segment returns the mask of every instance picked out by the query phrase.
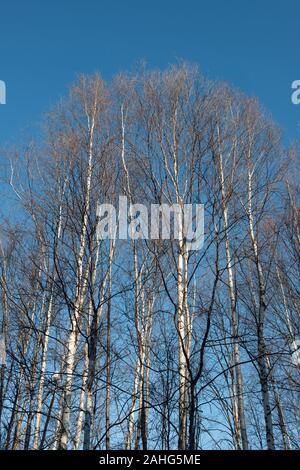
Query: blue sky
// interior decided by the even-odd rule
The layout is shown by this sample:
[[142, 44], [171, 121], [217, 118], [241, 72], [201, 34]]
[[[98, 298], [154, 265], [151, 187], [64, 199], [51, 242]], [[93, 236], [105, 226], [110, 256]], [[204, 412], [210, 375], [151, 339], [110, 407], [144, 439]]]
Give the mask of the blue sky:
[[249, 2], [238, 0], [216, 1], [198, 0], [150, 0], [53, 0], [49, 1], [27, 0], [5, 0], [0, 7], [0, 80], [5, 80], [7, 87], [7, 105], [0, 105], [0, 144], [20, 140], [24, 134], [33, 132], [43, 112], [49, 109], [67, 89], [78, 73], [99, 71], [107, 80], [118, 71], [132, 69], [138, 61], [144, 59], [150, 67], [162, 68], [179, 59], [184, 59], [198, 64], [204, 73], [211, 78], [224, 79], [248, 93], [257, 96], [284, 130], [286, 139], [291, 140], [299, 135], [300, 105], [296, 106], [291, 103], [291, 82], [300, 78], [300, 2], [295, 0], [253, 0]]

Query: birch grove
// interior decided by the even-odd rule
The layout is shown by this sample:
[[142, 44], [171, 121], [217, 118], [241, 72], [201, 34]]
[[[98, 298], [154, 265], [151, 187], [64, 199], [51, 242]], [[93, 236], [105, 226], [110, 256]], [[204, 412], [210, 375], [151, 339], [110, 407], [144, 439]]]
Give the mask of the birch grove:
[[[45, 117], [38, 141], [4, 153], [1, 181], [11, 209], [1, 211], [0, 245], [1, 366], [0, 377], [0, 449], [182, 449], [299, 449], [300, 415], [299, 403], [300, 381], [300, 239], [299, 148], [284, 146], [280, 131], [255, 98], [249, 97], [225, 84], [208, 80], [194, 67], [184, 64], [161, 71], [148, 71], [143, 68], [132, 74], [120, 74], [109, 82], [96, 75], [78, 77], [66, 96]], [[179, 237], [151, 237], [154, 225], [149, 226], [149, 237], [143, 239], [138, 221], [145, 206], [150, 214], [154, 205], [177, 209], [170, 218], [172, 235], [177, 229]], [[97, 228], [99, 223], [98, 204], [120, 205], [120, 197], [126, 198], [130, 207], [125, 218], [117, 214], [115, 232], [122, 230], [127, 236], [98, 239]], [[182, 223], [185, 205], [204, 204], [204, 245], [199, 249], [192, 249]]]

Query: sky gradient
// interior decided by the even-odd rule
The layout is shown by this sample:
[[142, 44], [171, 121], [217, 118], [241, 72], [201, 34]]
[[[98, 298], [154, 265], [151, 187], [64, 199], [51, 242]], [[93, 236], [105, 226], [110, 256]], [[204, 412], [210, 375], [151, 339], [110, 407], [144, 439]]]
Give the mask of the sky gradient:
[[225, 80], [249, 94], [257, 96], [284, 131], [285, 140], [290, 141], [299, 136], [300, 107], [291, 103], [291, 83], [300, 77], [300, 4], [299, 0], [273, 1], [268, 0], [247, 2], [234, 0], [222, 1], [184, 0], [145, 1], [129, 0], [54, 0], [47, 2], [35, 0], [12, 0], [0, 5], [0, 79], [7, 83], [7, 105], [0, 105], [0, 145], [20, 141], [24, 136], [35, 132], [42, 113], [48, 110], [63, 95], [78, 73], [88, 73], [98, 71], [107, 79], [120, 70], [130, 70], [141, 60], [145, 60], [150, 68], [163, 68], [181, 59], [196, 63], [209, 78]]

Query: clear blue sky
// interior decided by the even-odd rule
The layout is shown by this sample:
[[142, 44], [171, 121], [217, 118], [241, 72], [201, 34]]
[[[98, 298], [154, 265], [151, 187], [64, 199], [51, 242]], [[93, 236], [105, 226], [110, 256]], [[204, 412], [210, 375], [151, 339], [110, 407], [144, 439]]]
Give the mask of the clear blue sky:
[[134, 0], [6, 0], [0, 4], [0, 79], [5, 81], [7, 86], [7, 104], [0, 107], [0, 143], [18, 140], [24, 131], [28, 134], [38, 121], [41, 114], [65, 94], [68, 86], [79, 72], [100, 71], [105, 78], [109, 78], [118, 71], [132, 68], [141, 59], [145, 59], [149, 67], [164, 67], [178, 59], [185, 59], [199, 64], [201, 69], [211, 78], [224, 79], [250, 94], [258, 96], [263, 104], [270, 110], [274, 118], [283, 128], [288, 139], [294, 139], [299, 133], [297, 127], [300, 120], [300, 106], [291, 105], [291, 82], [300, 78], [300, 0], [253, 0], [248, 2], [239, 0], [183, 0], [140, 1]]

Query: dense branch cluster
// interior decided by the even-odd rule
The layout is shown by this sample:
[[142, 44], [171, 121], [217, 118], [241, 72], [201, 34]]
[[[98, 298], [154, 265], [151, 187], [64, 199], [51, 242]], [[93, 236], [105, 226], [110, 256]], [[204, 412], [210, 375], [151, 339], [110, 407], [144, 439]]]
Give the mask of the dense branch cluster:
[[[162, 72], [141, 70], [135, 74], [121, 74], [108, 84], [100, 76], [82, 77], [71, 87], [69, 96], [47, 115], [45, 131], [39, 141], [18, 152], [9, 152], [1, 174], [10, 202], [2, 214], [0, 238], [0, 279], [1, 331], [7, 357], [1, 366], [0, 389], [1, 449], [299, 449], [300, 354], [298, 350], [300, 303], [300, 224], [297, 149], [283, 149], [279, 131], [256, 101], [222, 83], [208, 81], [193, 67], [184, 65]], [[97, 202], [117, 205], [121, 194], [133, 204], [205, 204], [205, 241], [202, 250], [189, 251], [185, 237], [174, 240], [101, 240], [97, 238]]]

